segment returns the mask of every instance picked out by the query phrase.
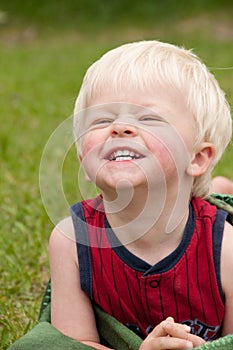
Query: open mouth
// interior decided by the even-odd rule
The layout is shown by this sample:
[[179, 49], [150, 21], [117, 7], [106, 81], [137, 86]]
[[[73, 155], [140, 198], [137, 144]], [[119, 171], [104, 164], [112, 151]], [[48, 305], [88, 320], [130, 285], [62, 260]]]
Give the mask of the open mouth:
[[136, 153], [133, 151], [125, 149], [126, 150], [119, 150], [115, 151], [109, 155], [108, 160], [113, 161], [128, 161], [130, 160], [139, 159], [143, 157], [138, 153]]

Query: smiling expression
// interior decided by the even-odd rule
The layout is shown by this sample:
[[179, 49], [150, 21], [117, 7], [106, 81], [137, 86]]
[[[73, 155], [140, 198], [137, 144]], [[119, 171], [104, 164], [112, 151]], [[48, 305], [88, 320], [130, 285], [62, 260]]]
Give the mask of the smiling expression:
[[80, 138], [82, 149], [80, 153], [83, 166], [89, 178], [104, 191], [108, 188], [114, 188], [124, 179], [134, 187], [148, 185], [148, 181], [153, 185], [158, 186], [163, 181], [169, 182], [177, 172], [182, 177], [193, 153], [193, 146], [195, 138], [195, 125], [193, 116], [186, 106], [184, 97], [177, 91], [169, 87], [158, 86], [153, 92], [153, 96], [149, 93], [127, 91], [122, 94], [115, 95], [110, 89], [104, 96], [97, 96], [86, 110], [80, 114], [80, 122], [82, 126], [82, 134]]

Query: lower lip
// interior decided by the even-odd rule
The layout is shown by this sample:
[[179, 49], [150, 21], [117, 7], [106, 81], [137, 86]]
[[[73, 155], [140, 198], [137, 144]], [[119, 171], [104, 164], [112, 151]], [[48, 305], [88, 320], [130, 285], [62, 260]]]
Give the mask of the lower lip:
[[134, 163], [140, 160], [142, 158], [137, 158], [137, 159], [121, 160], [116, 161], [118, 160], [108, 160], [108, 163], [115, 164], [123, 164], [130, 163]]

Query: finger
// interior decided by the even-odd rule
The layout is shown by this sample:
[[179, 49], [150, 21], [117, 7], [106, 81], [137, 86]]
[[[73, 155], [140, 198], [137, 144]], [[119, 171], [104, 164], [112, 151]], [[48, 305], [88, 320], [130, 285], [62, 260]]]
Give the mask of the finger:
[[173, 322], [165, 320], [163, 321], [154, 328], [149, 335], [150, 336], [156, 338], [156, 337], [160, 337], [167, 336], [168, 334], [166, 330], [165, 324], [166, 325], [167, 323], [171, 324]]
[[190, 331], [190, 327], [184, 324], [181, 324], [175, 323], [173, 319], [171, 318], [167, 318], [166, 320], [162, 321], [159, 325], [154, 328], [150, 334], [153, 337], [161, 337], [169, 335], [175, 337], [183, 339], [186, 339], [187, 337], [187, 333], [191, 332]]
[[171, 349], [178, 350], [185, 350], [193, 348], [193, 346], [192, 342], [183, 339], [168, 337], [161, 337], [155, 338], [151, 337], [147, 337], [143, 342], [141, 346], [140, 345], [140, 350], [173, 350]]
[[200, 346], [200, 345], [205, 343], [206, 341], [200, 337], [196, 335], [192, 334], [188, 334], [187, 340], [191, 341], [192, 342], [194, 347]]
[[187, 339], [188, 335], [189, 335], [190, 331], [191, 330], [189, 326], [182, 324], [167, 322], [165, 322], [162, 326], [164, 330], [164, 332], [171, 336], [172, 337], [180, 338], [183, 339]]

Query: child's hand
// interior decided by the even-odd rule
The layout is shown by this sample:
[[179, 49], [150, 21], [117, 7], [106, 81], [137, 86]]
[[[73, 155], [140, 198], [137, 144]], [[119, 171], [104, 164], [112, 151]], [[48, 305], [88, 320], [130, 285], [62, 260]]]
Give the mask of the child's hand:
[[139, 350], [168, 350], [172, 349], [177, 350], [184, 350], [192, 348], [200, 345], [206, 342], [203, 339], [195, 335], [190, 334], [190, 328], [186, 325], [175, 323], [172, 317], [168, 317], [167, 319], [154, 328], [152, 332], [148, 335], [141, 345]]

